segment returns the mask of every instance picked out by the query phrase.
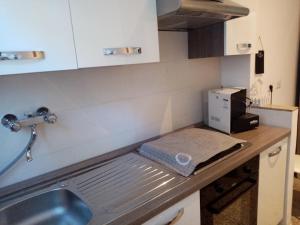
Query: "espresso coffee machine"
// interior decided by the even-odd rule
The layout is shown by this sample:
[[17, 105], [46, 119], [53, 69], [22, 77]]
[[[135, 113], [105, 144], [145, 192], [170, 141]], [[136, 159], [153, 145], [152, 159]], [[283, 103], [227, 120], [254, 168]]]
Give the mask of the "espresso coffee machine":
[[208, 96], [209, 101], [208, 120], [209, 126], [213, 128], [229, 134], [231, 133], [235, 133], [249, 130], [259, 126], [259, 116], [252, 114], [246, 112], [247, 106], [247, 90], [243, 88], [223, 88], [219, 89], [210, 90]]

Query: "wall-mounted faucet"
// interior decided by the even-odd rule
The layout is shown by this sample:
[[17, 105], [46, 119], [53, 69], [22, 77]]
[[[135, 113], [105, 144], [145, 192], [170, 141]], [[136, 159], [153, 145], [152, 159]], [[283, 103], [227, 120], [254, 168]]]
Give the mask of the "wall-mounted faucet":
[[16, 116], [12, 114], [8, 114], [3, 117], [1, 121], [2, 125], [9, 129], [13, 132], [17, 132], [21, 130], [22, 128], [29, 127], [33, 125], [35, 125], [46, 122], [52, 124], [56, 122], [57, 118], [57, 117], [54, 113], [50, 113], [49, 109], [45, 107], [40, 107], [35, 113], [27, 114], [25, 119], [21, 119], [19, 120]]
[[49, 109], [45, 107], [40, 107], [36, 112], [28, 114], [25, 115], [27, 116], [23, 119], [18, 119], [16, 115], [10, 114], [5, 115], [2, 119], [1, 122], [3, 126], [9, 129], [13, 132], [18, 132], [24, 128], [30, 128], [31, 133], [30, 138], [28, 143], [22, 152], [14, 159], [12, 163], [11, 163], [1, 171], [0, 170], [0, 175], [1, 175], [7, 170], [24, 154], [26, 155], [26, 159], [28, 162], [32, 161], [32, 153], [31, 151], [37, 137], [37, 128], [36, 130], [37, 125], [43, 123], [54, 124], [57, 120], [57, 116], [53, 113], [51, 113]]

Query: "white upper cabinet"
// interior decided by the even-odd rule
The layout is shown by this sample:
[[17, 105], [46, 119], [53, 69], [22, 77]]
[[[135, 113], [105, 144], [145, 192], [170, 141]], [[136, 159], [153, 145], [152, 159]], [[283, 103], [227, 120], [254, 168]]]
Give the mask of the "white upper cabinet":
[[231, 20], [225, 22], [225, 56], [230, 55], [249, 54], [253, 53], [255, 48], [256, 36], [256, 24], [255, 5], [255, 1], [247, 0], [233, 0], [237, 3], [249, 8], [251, 13], [247, 16]]
[[71, 69], [76, 69], [77, 65], [73, 37], [72, 27], [68, 0], [0, 0], [0, 27], [1, 31], [0, 40], [0, 75], [24, 73], [47, 71]]
[[79, 68], [118, 65], [154, 62], [159, 62], [158, 25], [157, 27], [156, 0], [70, 0], [71, 11], [75, 43]]

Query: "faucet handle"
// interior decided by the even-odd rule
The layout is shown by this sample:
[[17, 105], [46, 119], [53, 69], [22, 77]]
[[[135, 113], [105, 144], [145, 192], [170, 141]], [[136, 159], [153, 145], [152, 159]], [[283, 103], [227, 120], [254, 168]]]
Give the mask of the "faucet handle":
[[2, 123], [4, 126], [4, 123], [11, 122], [16, 122], [18, 119], [16, 115], [12, 114], [6, 114], [2, 119]]
[[36, 113], [38, 116], [42, 116], [44, 117], [44, 121], [50, 124], [54, 124], [57, 120], [57, 116], [53, 113], [49, 112], [51, 111], [46, 107], [40, 107], [36, 112]]
[[39, 108], [38, 108], [36, 112], [38, 114], [36, 115], [43, 116], [44, 116], [48, 114], [49, 113], [49, 109], [46, 107], [41, 107]]
[[22, 127], [21, 128], [21, 124], [18, 122], [18, 118], [14, 115], [12, 114], [8, 114], [6, 115], [2, 118], [1, 122], [4, 127], [9, 128], [12, 132], [16, 132], [20, 131]]
[[57, 120], [57, 116], [53, 113], [48, 113], [44, 118], [45, 121], [50, 124], [54, 124]]

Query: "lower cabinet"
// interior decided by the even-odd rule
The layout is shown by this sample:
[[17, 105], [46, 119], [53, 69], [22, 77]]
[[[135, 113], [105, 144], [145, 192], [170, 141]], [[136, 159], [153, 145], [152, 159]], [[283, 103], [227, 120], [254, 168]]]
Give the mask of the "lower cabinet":
[[148, 221], [142, 225], [200, 225], [200, 195], [199, 190], [191, 195], [179, 202], [174, 205]]
[[276, 144], [270, 148], [260, 154], [260, 164], [259, 169], [260, 173], [259, 178], [258, 206], [258, 225], [278, 225], [283, 218], [284, 206], [285, 184], [286, 169], [287, 151], [288, 146], [286, 138], [284, 140]]

